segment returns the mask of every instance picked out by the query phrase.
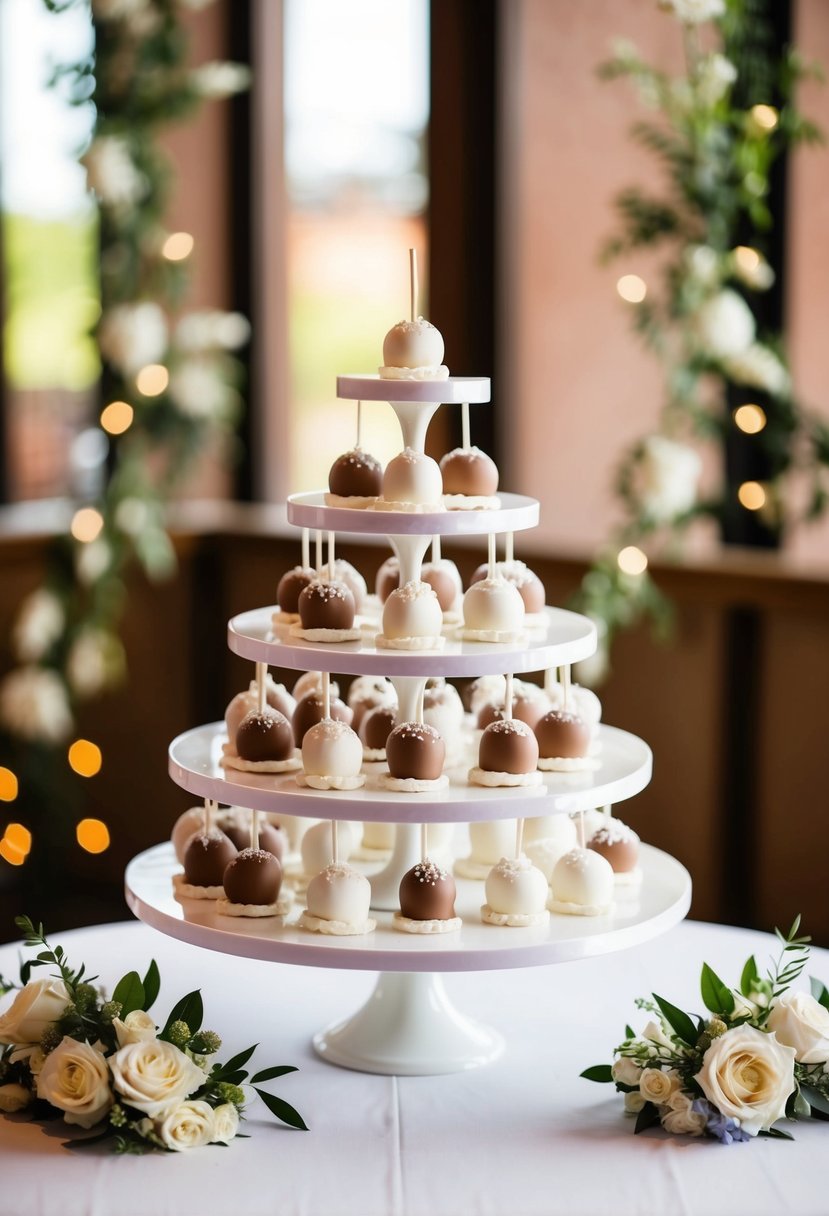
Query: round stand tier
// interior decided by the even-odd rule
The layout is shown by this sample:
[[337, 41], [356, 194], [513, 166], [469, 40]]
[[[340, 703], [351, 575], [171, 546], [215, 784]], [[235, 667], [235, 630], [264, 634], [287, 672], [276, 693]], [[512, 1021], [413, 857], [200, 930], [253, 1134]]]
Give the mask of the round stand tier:
[[393, 930], [389, 913], [377, 913], [377, 931], [361, 937], [325, 937], [272, 921], [232, 919], [218, 916], [213, 902], [189, 900], [180, 903], [173, 897], [172, 876], [178, 869], [172, 845], [166, 842], [139, 855], [128, 866], [125, 879], [126, 901], [135, 915], [150, 926], [175, 938], [209, 950], [268, 961], [403, 974], [382, 975], [369, 1002], [348, 1019], [315, 1035], [314, 1046], [322, 1058], [348, 1068], [387, 1074], [426, 1075], [476, 1067], [498, 1056], [502, 1047], [498, 1034], [469, 1020], [453, 1008], [434, 973], [513, 968], [564, 962], [636, 946], [670, 929], [687, 915], [691, 896], [691, 878], [679, 862], [659, 850], [642, 846], [643, 885], [639, 894], [619, 899], [614, 915], [597, 918], [551, 915], [548, 926], [526, 929], [500, 928], [483, 924], [479, 916], [484, 884], [459, 879], [455, 909], [464, 920], [460, 932], [434, 936], [410, 935]]
[[443, 649], [429, 652], [392, 650], [375, 647], [372, 638], [343, 643], [329, 644], [273, 634], [272, 622], [276, 607], [251, 610], [232, 618], [228, 624], [227, 644], [230, 650], [244, 658], [272, 666], [304, 671], [324, 671], [353, 675], [477, 677], [481, 675], [541, 671], [589, 658], [596, 650], [596, 626], [586, 617], [563, 609], [545, 608], [545, 623], [527, 628], [520, 643], [492, 643], [457, 641], [447, 637]]
[[287, 517], [290, 524], [300, 527], [360, 535], [419, 535], [464, 536], [497, 534], [527, 530], [538, 526], [540, 510], [537, 499], [510, 493], [499, 493], [500, 508], [488, 510], [445, 510], [416, 512], [366, 508], [358, 509], [326, 505], [325, 492], [315, 491], [290, 496], [287, 501]]
[[570, 813], [614, 804], [634, 796], [648, 785], [652, 770], [652, 752], [640, 738], [614, 727], [599, 726], [600, 749], [597, 770], [572, 773], [544, 773], [541, 785], [533, 787], [489, 788], [467, 785], [467, 768], [449, 770], [449, 787], [417, 795], [394, 793], [374, 786], [370, 775], [365, 786], [353, 791], [323, 791], [297, 785], [294, 774], [263, 774], [223, 768], [218, 764], [227, 735], [224, 723], [216, 723], [188, 730], [171, 742], [167, 767], [174, 783], [198, 797], [256, 810], [311, 818], [420, 824], [424, 822], [446, 823]]
[[344, 400], [383, 401], [391, 403], [408, 402], [442, 404], [485, 403], [491, 400], [491, 386], [489, 377], [450, 377], [440, 380], [411, 380], [385, 379], [375, 375], [342, 375], [337, 377], [337, 397]]

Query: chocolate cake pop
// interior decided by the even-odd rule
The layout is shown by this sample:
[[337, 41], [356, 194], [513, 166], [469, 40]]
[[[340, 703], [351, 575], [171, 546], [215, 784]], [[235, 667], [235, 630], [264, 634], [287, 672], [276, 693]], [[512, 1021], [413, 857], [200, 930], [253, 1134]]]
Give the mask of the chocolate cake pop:
[[533, 731], [523, 722], [512, 719], [491, 722], [483, 731], [479, 746], [478, 765], [470, 770], [469, 779], [471, 784], [493, 787], [533, 786], [541, 783], [541, 774], [537, 771], [538, 745]]
[[317, 789], [328, 790], [346, 790], [360, 788], [365, 782], [365, 777], [361, 772], [363, 753], [359, 737], [346, 723], [329, 718], [325, 718], [306, 732], [302, 744], [302, 759], [303, 773], [297, 775], [297, 782]]
[[190, 836], [184, 851], [184, 874], [174, 876], [174, 886], [178, 895], [189, 898], [216, 899], [223, 895], [222, 881], [225, 869], [238, 851], [225, 833], [214, 826]]
[[381, 705], [372, 709], [364, 716], [360, 726], [359, 734], [363, 744], [363, 757], [365, 761], [381, 761], [386, 759], [386, 743], [389, 735], [397, 725], [397, 711], [395, 706]]
[[503, 858], [492, 868], [485, 881], [486, 902], [481, 909], [481, 917], [484, 923], [512, 927], [525, 927], [545, 924], [549, 919], [549, 913], [546, 908], [548, 886], [546, 878], [524, 855], [516, 858]]
[[[297, 704], [292, 720], [293, 735], [297, 746], [301, 747], [307, 731], [313, 726], [322, 721], [325, 716], [324, 698], [321, 691], [312, 691], [303, 695]], [[330, 717], [351, 726], [354, 712], [333, 692], [336, 686], [331, 684]]]
[[281, 894], [283, 874], [281, 862], [270, 852], [252, 845], [238, 853], [225, 870], [223, 879], [224, 897], [218, 901], [216, 910], [219, 915], [253, 918], [260, 918], [286, 915], [293, 901], [293, 892]]
[[391, 681], [382, 676], [363, 675], [354, 680], [349, 688], [347, 702], [353, 713], [351, 724], [354, 730], [359, 732], [362, 721], [366, 713], [379, 706], [387, 706], [395, 708], [397, 704], [397, 694]]
[[602, 715], [602, 706], [599, 698], [592, 690], [575, 683], [569, 685], [566, 695], [563, 683], [549, 678], [553, 672], [547, 672], [548, 677], [545, 682], [545, 689], [550, 708], [561, 710], [567, 708], [583, 720], [594, 737]]
[[456, 614], [463, 594], [460, 576], [455, 563], [447, 559], [442, 559], [422, 564], [421, 573], [421, 580], [431, 586], [438, 599], [443, 614]]
[[538, 767], [543, 770], [556, 771], [576, 771], [595, 766], [588, 754], [591, 740], [589, 728], [577, 715], [560, 710], [550, 710], [536, 723], [535, 732], [539, 747]]
[[358, 447], [339, 455], [332, 465], [328, 477], [329, 493], [327, 497], [330, 505], [339, 505], [352, 508], [372, 505], [382, 492], [382, 482], [383, 472], [381, 464], [374, 456]]
[[[240, 723], [247, 713], [258, 708], [258, 686], [255, 680], [250, 682], [248, 690], [239, 693], [230, 701], [225, 712], [225, 721], [229, 742], [235, 745], [235, 739]], [[293, 697], [282, 684], [276, 683], [268, 671], [265, 678], [265, 692], [267, 705], [290, 719], [294, 711], [296, 703]]]
[[302, 914], [299, 925], [309, 931], [339, 936], [364, 934], [374, 931], [377, 922], [368, 916], [371, 896], [371, 889], [368, 879], [357, 870], [342, 862], [336, 862], [329, 865], [309, 882], [306, 897], [307, 908]]
[[524, 620], [524, 603], [517, 589], [501, 577], [483, 579], [472, 585], [465, 594], [463, 601], [464, 637], [472, 641], [495, 642], [515, 641], [520, 637]]
[[388, 597], [400, 584], [400, 572], [399, 559], [395, 556], [390, 556], [380, 566], [377, 573], [375, 583], [375, 592], [382, 605]]
[[505, 702], [506, 677], [499, 674], [492, 674], [479, 677], [466, 687], [465, 696], [468, 708], [476, 720], [482, 708], [488, 704], [503, 706]]
[[333, 564], [333, 578], [346, 586], [353, 596], [356, 612], [360, 613], [363, 608], [367, 594], [367, 587], [365, 579], [353, 564], [338, 557]]
[[444, 787], [449, 781], [442, 772], [445, 758], [445, 744], [438, 731], [422, 722], [403, 722], [391, 732], [386, 741], [386, 758], [390, 774], [382, 780], [387, 788], [401, 792], [425, 792]]
[[427, 583], [410, 581], [390, 594], [384, 605], [382, 621], [382, 633], [377, 635], [376, 644], [379, 648], [413, 650], [439, 649], [445, 644], [441, 631], [443, 626], [443, 616], [438, 599], [433, 590]]
[[444, 504], [449, 510], [497, 508], [501, 503], [497, 495], [499, 476], [498, 468], [488, 455], [475, 446], [467, 448], [457, 448], [441, 457], [440, 465], [444, 488]]
[[356, 611], [354, 596], [344, 582], [318, 579], [303, 590], [299, 598], [299, 623], [291, 627], [291, 633], [311, 641], [335, 643], [359, 639], [360, 633], [354, 626]]
[[403, 876], [399, 889], [400, 912], [393, 917], [394, 927], [403, 931], [413, 933], [443, 933], [460, 929], [462, 921], [455, 914], [454, 904], [456, 893], [456, 887], [452, 875], [428, 858], [419, 862]]
[[585, 848], [576, 847], [568, 852], [557, 863], [551, 875], [549, 907], [551, 911], [573, 915], [593, 916], [604, 914], [612, 910], [614, 891], [614, 875], [610, 863], [596, 851]]
[[638, 835], [627, 825], [618, 819], [607, 817], [605, 822], [588, 840], [587, 847], [605, 858], [610, 864], [615, 876], [616, 885], [638, 885], [641, 881], [641, 872], [638, 866], [640, 841]]
[[412, 509], [423, 509], [440, 510], [442, 506], [443, 485], [439, 467], [432, 458], [411, 448], [407, 447], [387, 464], [383, 477], [383, 500], [382, 505], [391, 510]]
[[282, 714], [268, 706], [261, 710], [251, 710], [242, 720], [237, 730], [233, 748], [224, 748], [221, 762], [224, 767], [255, 772], [281, 772], [292, 771], [299, 767], [299, 758], [296, 751], [290, 721]]
[[295, 619], [299, 613], [298, 603], [301, 592], [315, 580], [317, 576], [313, 568], [299, 565], [284, 573], [280, 580], [277, 589], [277, 604], [281, 613]]
[[[288, 850], [288, 842], [287, 833], [281, 828], [264, 820], [264, 816], [260, 816], [258, 827], [258, 835], [259, 849], [271, 854], [281, 863]], [[251, 831], [250, 823], [246, 824], [233, 823], [223, 829], [238, 850], [242, 851], [249, 847]]]

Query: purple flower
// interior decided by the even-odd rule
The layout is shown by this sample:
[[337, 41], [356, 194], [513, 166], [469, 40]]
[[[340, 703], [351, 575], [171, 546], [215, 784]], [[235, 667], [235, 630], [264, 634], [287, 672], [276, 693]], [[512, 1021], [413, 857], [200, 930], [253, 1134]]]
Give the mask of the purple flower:
[[751, 1136], [742, 1129], [738, 1120], [725, 1116], [712, 1104], [706, 1099], [697, 1099], [692, 1104], [692, 1111], [704, 1115], [706, 1119], [706, 1130], [708, 1134], [718, 1139], [723, 1145], [751, 1140]]

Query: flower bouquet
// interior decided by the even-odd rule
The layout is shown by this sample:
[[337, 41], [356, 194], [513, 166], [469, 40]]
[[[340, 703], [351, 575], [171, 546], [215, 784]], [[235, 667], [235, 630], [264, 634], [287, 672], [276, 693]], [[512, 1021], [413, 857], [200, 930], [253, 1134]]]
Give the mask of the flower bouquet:
[[[39, 949], [36, 957], [21, 964], [19, 991], [0, 1017], [0, 1111], [7, 1114], [29, 1110], [34, 1118], [62, 1118], [66, 1124], [97, 1130], [99, 1134], [70, 1142], [74, 1145], [110, 1139], [116, 1151], [138, 1153], [154, 1149], [179, 1151], [208, 1144], [228, 1144], [237, 1134], [246, 1099], [245, 1082], [251, 1085], [275, 1118], [297, 1129], [308, 1130], [301, 1116], [292, 1106], [257, 1085], [296, 1071], [293, 1066], [267, 1067], [250, 1077], [245, 1068], [255, 1050], [254, 1045], [221, 1064], [214, 1059], [222, 1044], [216, 1032], [202, 1029], [203, 1007], [199, 991], [190, 992], [175, 1004], [160, 1029], [149, 1012], [161, 990], [158, 966], [152, 961], [143, 979], [131, 970], [117, 984], [110, 1000], [100, 993], [83, 966], [73, 971], [61, 946], [51, 947], [42, 929], [25, 916], [14, 921], [25, 936], [25, 945]], [[32, 969], [52, 965], [57, 971], [48, 978], [31, 980]], [[1, 980], [3, 993], [16, 987]]]
[[636, 1115], [636, 1134], [658, 1123], [669, 1133], [713, 1136], [727, 1145], [759, 1135], [792, 1140], [789, 1133], [773, 1125], [783, 1117], [829, 1119], [829, 992], [823, 982], [811, 979], [811, 993], [791, 988], [808, 961], [810, 937], [799, 936], [800, 916], [786, 935], [774, 930], [782, 946], [780, 955], [762, 978], [753, 955], [745, 962], [738, 990], [729, 988], [705, 962], [701, 970], [701, 995], [710, 1017], [688, 1014], [660, 996], [636, 1001], [638, 1007], [655, 1015], [638, 1035], [627, 1025], [625, 1039], [615, 1050], [613, 1064], [590, 1067], [580, 1075], [593, 1082], [612, 1082], [623, 1095], [626, 1112]]

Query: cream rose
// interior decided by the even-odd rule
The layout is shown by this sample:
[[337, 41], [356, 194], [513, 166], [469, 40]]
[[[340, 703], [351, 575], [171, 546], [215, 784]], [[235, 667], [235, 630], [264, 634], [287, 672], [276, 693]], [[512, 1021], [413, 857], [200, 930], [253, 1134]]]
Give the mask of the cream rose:
[[11, 1005], [0, 1017], [0, 1043], [8, 1045], [39, 1044], [45, 1030], [61, 1016], [70, 1000], [64, 981], [52, 978], [31, 981], [19, 991]]
[[17, 1082], [0, 1085], [0, 1112], [8, 1114], [18, 1112], [26, 1108], [33, 1100], [32, 1091]]
[[122, 1047], [109, 1059], [115, 1091], [131, 1106], [153, 1118], [163, 1118], [189, 1095], [204, 1083], [204, 1074], [188, 1056], [172, 1044], [159, 1040], [135, 1042]]
[[678, 1134], [702, 1135], [706, 1127], [706, 1116], [693, 1110], [693, 1100], [678, 1088], [672, 1095], [668, 1106], [661, 1114], [661, 1123], [670, 1134]]
[[106, 1061], [102, 1055], [87, 1043], [64, 1037], [60, 1044], [48, 1055], [37, 1078], [37, 1095], [64, 1112], [64, 1122], [89, 1128], [101, 1120], [113, 1104]]
[[630, 1114], [637, 1114], [641, 1111], [645, 1104], [645, 1099], [639, 1091], [631, 1091], [624, 1094], [624, 1107], [626, 1112]]
[[823, 1064], [829, 1062], [829, 1011], [807, 992], [789, 990], [772, 1007], [768, 1021], [768, 1028], [775, 1033], [778, 1042], [794, 1049], [796, 1061], [805, 1064]]
[[226, 1144], [236, 1136], [239, 1124], [239, 1115], [237, 1107], [232, 1103], [225, 1103], [213, 1109], [213, 1128], [210, 1142], [218, 1142]]
[[731, 289], [724, 289], [713, 296], [700, 308], [694, 320], [697, 338], [702, 348], [715, 358], [725, 359], [741, 355], [751, 347], [755, 340], [756, 326], [752, 312], [741, 296]]
[[613, 1080], [620, 1083], [634, 1086], [638, 1085], [642, 1069], [636, 1062], [629, 1057], [622, 1056], [616, 1060], [612, 1066], [612, 1074]]
[[197, 1100], [183, 1102], [174, 1107], [157, 1127], [158, 1134], [167, 1148], [176, 1151], [199, 1147], [209, 1143], [214, 1137], [214, 1111], [207, 1102]]
[[115, 1030], [119, 1048], [128, 1044], [153, 1040], [156, 1038], [156, 1026], [151, 1016], [143, 1010], [132, 1010], [124, 1019], [114, 1018], [112, 1024]]
[[651, 519], [658, 523], [666, 522], [691, 510], [697, 499], [697, 486], [702, 469], [702, 463], [699, 455], [694, 449], [660, 435], [651, 435], [645, 442], [639, 466], [639, 493], [642, 506]]
[[639, 1083], [641, 1095], [647, 1100], [657, 1105], [667, 1104], [678, 1087], [678, 1077], [673, 1070], [664, 1071], [659, 1069], [647, 1068], [642, 1073]]
[[767, 1033], [745, 1024], [727, 1031], [713, 1042], [704, 1055], [702, 1067], [696, 1078], [706, 1097], [725, 1116], [739, 1120], [744, 1130], [752, 1135], [768, 1128], [785, 1113], [786, 1101], [794, 1089], [794, 1049], [779, 1042], [774, 1033]]

